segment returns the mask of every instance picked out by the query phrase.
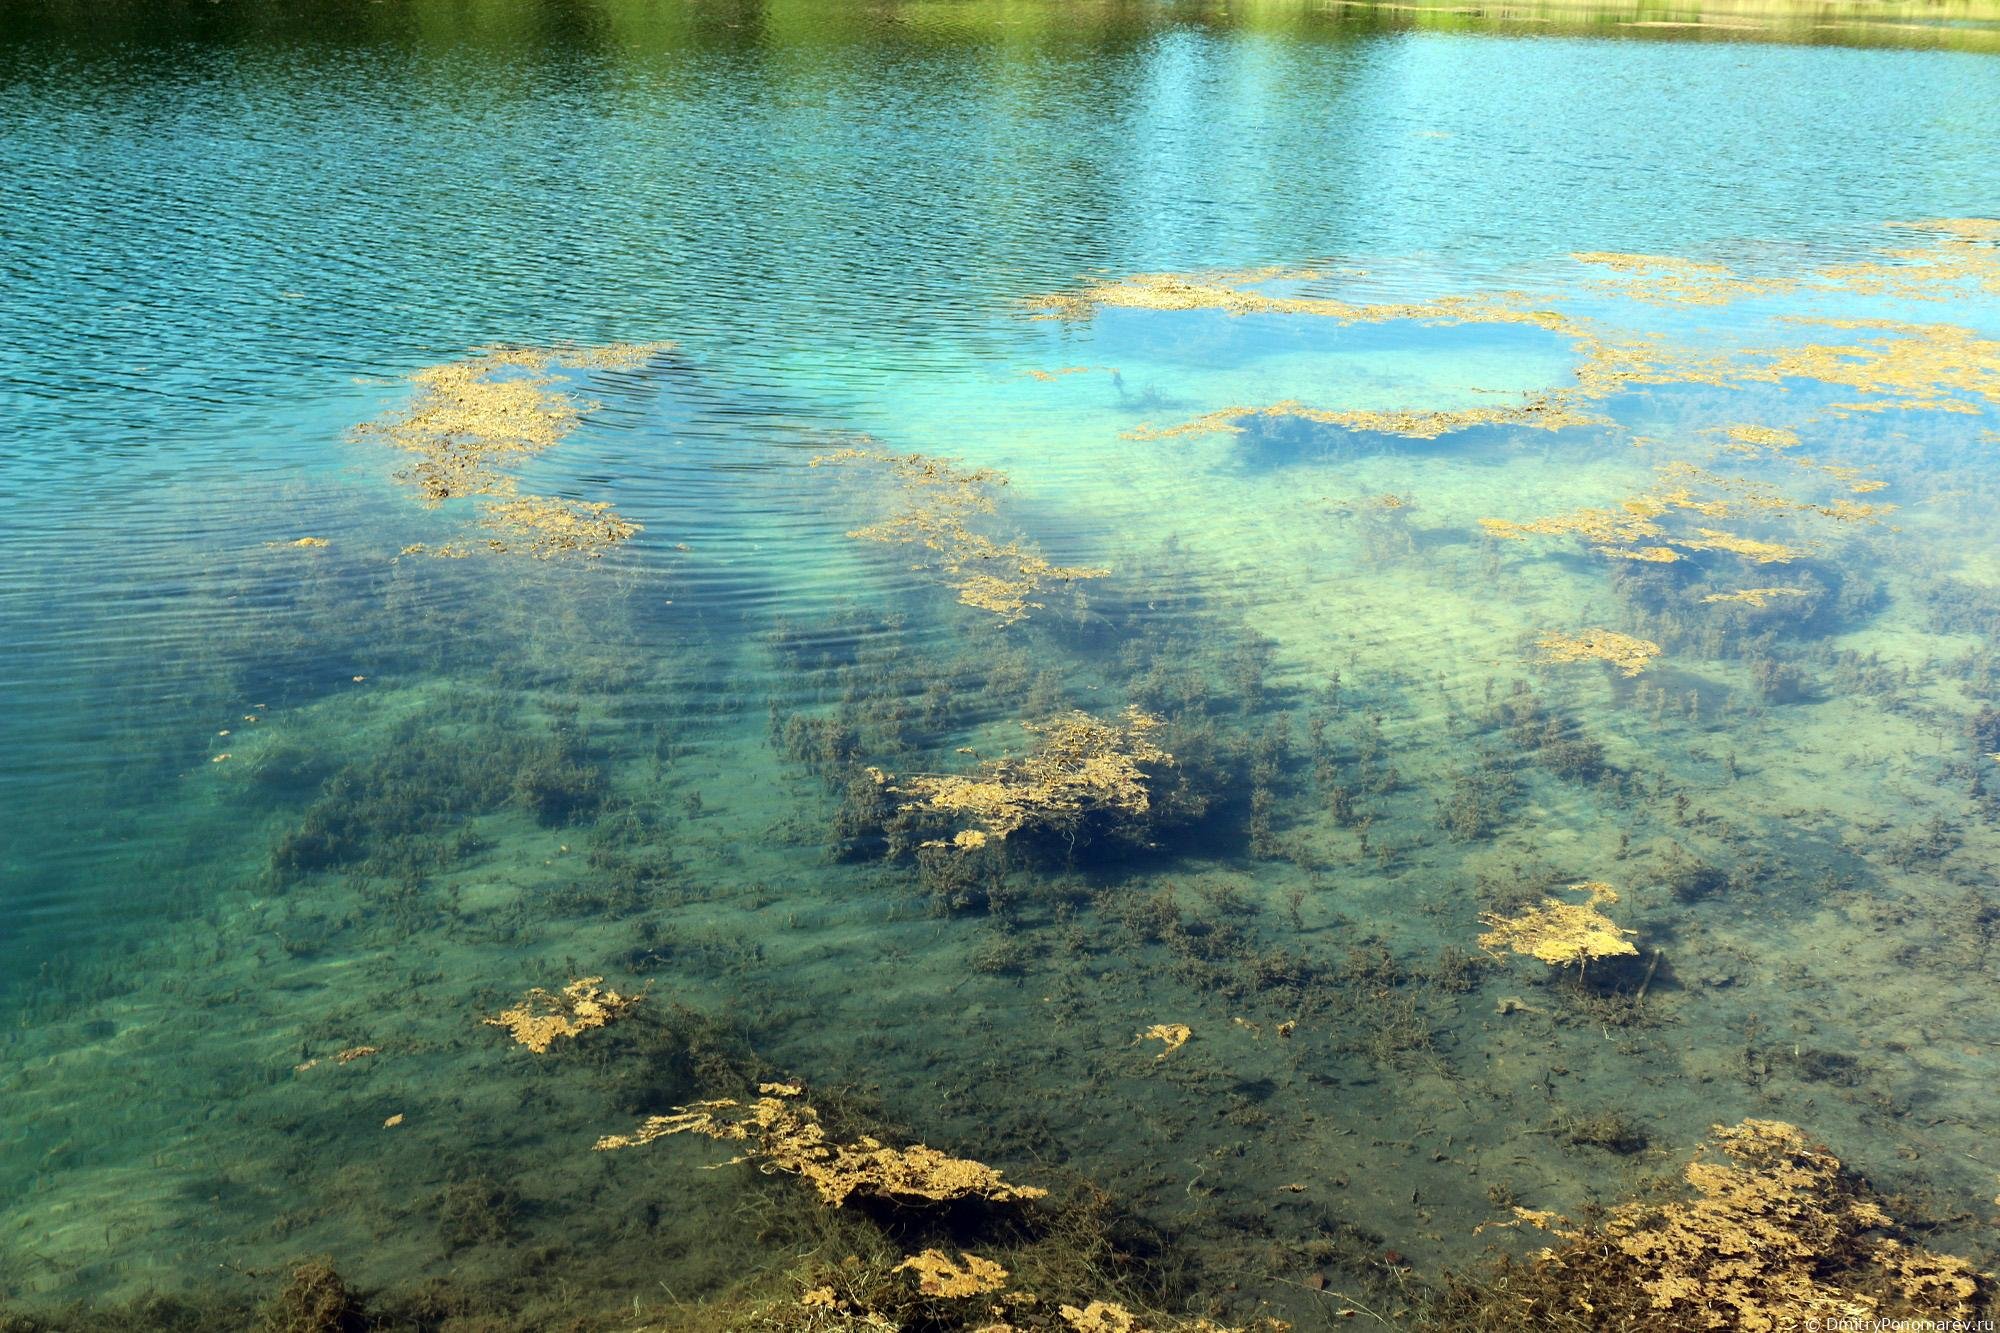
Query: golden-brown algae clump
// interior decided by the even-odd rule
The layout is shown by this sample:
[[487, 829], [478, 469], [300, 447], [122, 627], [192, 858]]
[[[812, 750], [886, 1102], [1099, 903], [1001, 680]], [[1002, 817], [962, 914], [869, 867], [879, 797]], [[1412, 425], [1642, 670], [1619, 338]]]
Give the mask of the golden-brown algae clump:
[[[508, 468], [563, 441], [596, 406], [560, 389], [563, 369], [634, 369], [672, 346], [665, 342], [582, 348], [502, 348], [425, 369], [410, 377], [415, 390], [408, 405], [354, 428], [356, 438], [377, 439], [416, 458], [399, 477], [417, 488], [431, 505], [462, 496], [516, 496], [518, 486]], [[549, 524], [568, 528], [567, 536], [530, 538], [523, 548], [503, 539], [487, 543], [494, 550], [526, 549], [542, 558], [573, 549], [595, 555], [608, 542], [622, 541], [637, 531], [637, 526], [609, 518], [587, 532], [577, 523], [563, 524], [558, 515], [573, 502], [523, 496], [517, 505], [487, 506], [483, 517], [503, 533], [550, 532]], [[460, 547], [440, 548], [440, 554], [462, 554]], [[601, 519], [608, 505], [595, 511]]]
[[2000, 232], [1994, 219], [1941, 219], [1915, 222], [1892, 222], [1890, 227], [1924, 234], [1932, 243], [1923, 247], [1886, 249], [1880, 253], [1891, 262], [1863, 261], [1823, 268], [1815, 275], [1822, 283], [1854, 294], [1891, 296], [1903, 299], [1934, 301], [1951, 299], [1974, 285], [1989, 293], [2000, 293]]
[[891, 1271], [912, 1271], [918, 1276], [920, 1291], [927, 1295], [956, 1299], [963, 1299], [999, 1290], [1005, 1287], [1009, 1272], [998, 1263], [961, 1251], [962, 1265], [939, 1250], [927, 1249], [917, 1255], [907, 1257]]
[[537, 1053], [546, 1053], [557, 1037], [574, 1037], [587, 1030], [604, 1027], [624, 1016], [642, 998], [638, 995], [628, 996], [600, 988], [603, 977], [587, 977], [570, 982], [559, 995], [540, 988], [531, 989], [519, 1004], [481, 1021], [487, 1025], [508, 1028], [518, 1043]]
[[976, 1161], [951, 1157], [921, 1144], [895, 1150], [868, 1136], [844, 1143], [831, 1139], [813, 1108], [793, 1100], [800, 1090], [788, 1084], [760, 1084], [760, 1098], [747, 1105], [731, 1099], [699, 1102], [668, 1115], [648, 1117], [631, 1135], [604, 1136], [595, 1146], [600, 1152], [644, 1145], [669, 1135], [692, 1132], [722, 1141], [746, 1144], [743, 1156], [733, 1160], [753, 1162], [761, 1171], [794, 1173], [811, 1183], [827, 1206], [839, 1206], [855, 1193], [892, 1199], [945, 1201], [966, 1198], [1008, 1202], [1045, 1197], [1047, 1190], [1005, 1183], [1001, 1172]]
[[[1287, 1333], [1292, 1325], [1275, 1319], [1265, 1318], [1250, 1327], [1238, 1328], [1223, 1326], [1205, 1318], [1197, 1318], [1192, 1323], [1176, 1321], [1162, 1323], [1142, 1318], [1119, 1304], [1095, 1298], [1083, 1307], [1061, 1304], [1057, 1310], [1069, 1333], [1252, 1333], [1255, 1329], [1268, 1333]], [[978, 1333], [1017, 1333], [1010, 1324], [980, 1329]]]
[[1889, 320], [1843, 320], [1817, 319], [1796, 322], [1878, 334], [1841, 343], [1792, 346], [1748, 354], [1760, 358], [1762, 364], [1745, 369], [1744, 378], [1773, 382], [1788, 379], [1809, 379], [1857, 390], [1873, 398], [1833, 405], [1839, 411], [1915, 410], [1978, 413], [1985, 404], [2000, 404], [2000, 343], [1961, 326], [1942, 324], [1921, 325]]
[[1156, 1024], [1134, 1037], [1134, 1044], [1155, 1039], [1163, 1041], [1164, 1049], [1154, 1057], [1156, 1061], [1162, 1061], [1186, 1044], [1192, 1035], [1191, 1028], [1185, 1024]]
[[1772, 599], [1807, 596], [1807, 589], [1791, 587], [1767, 587], [1737, 590], [1732, 592], [1708, 594], [1701, 599], [1704, 603], [1741, 603], [1760, 608], [1767, 606]]
[[1583, 965], [1593, 958], [1637, 954], [1637, 949], [1626, 937], [1635, 933], [1621, 928], [1597, 910], [1599, 903], [1615, 903], [1619, 897], [1611, 885], [1600, 882], [1586, 882], [1569, 886], [1569, 892], [1586, 891], [1589, 898], [1582, 904], [1567, 903], [1555, 898], [1544, 898], [1541, 905], [1512, 918], [1486, 912], [1480, 922], [1492, 928], [1477, 939], [1481, 948], [1491, 953], [1506, 949], [1538, 959], [1552, 966]]
[[608, 502], [584, 502], [526, 495], [516, 499], [482, 505], [481, 512], [489, 529], [498, 535], [486, 541], [489, 548], [498, 551], [522, 551], [541, 560], [568, 554], [580, 554], [593, 559], [642, 530], [615, 513]]
[[1029, 297], [1024, 304], [1041, 318], [1088, 319], [1101, 309], [1118, 308], [1164, 311], [1218, 310], [1233, 315], [1283, 314], [1322, 317], [1344, 324], [1379, 323], [1406, 320], [1443, 324], [1522, 323], [1569, 333], [1580, 326], [1561, 312], [1535, 306], [1535, 299], [1516, 291], [1447, 296], [1411, 303], [1356, 303], [1332, 297], [1260, 291], [1256, 287], [1275, 282], [1310, 282], [1326, 276], [1313, 270], [1270, 267], [1250, 270], [1136, 274], [1116, 279], [1087, 281], [1080, 290]]
[[1043, 723], [1022, 723], [1039, 741], [1028, 755], [990, 760], [970, 775], [920, 775], [903, 779], [897, 790], [910, 798], [903, 806], [970, 821], [974, 826], [952, 840], [960, 847], [977, 847], [1028, 828], [1074, 829], [1088, 814], [1103, 812], [1138, 819], [1151, 809], [1148, 768], [1172, 765], [1173, 757], [1153, 744], [1148, 736], [1161, 725], [1160, 720], [1133, 707], [1124, 711], [1122, 722], [1106, 721], [1077, 710]]
[[1796, 289], [1797, 280], [1772, 278], [1745, 278], [1725, 266], [1677, 257], [1603, 252], [1581, 252], [1570, 255], [1573, 260], [1610, 269], [1621, 277], [1602, 284], [1629, 300], [1657, 304], [1723, 305], [1739, 299], [1782, 294]]
[[1773, 1332], [1842, 1320], [1926, 1323], [1969, 1318], [1986, 1278], [1961, 1258], [1932, 1252], [1882, 1234], [1894, 1221], [1828, 1150], [1786, 1122], [1748, 1119], [1734, 1126], [1719, 1126], [1683, 1172], [1693, 1196], [1672, 1202], [1621, 1204], [1598, 1226], [1572, 1229], [1552, 1214], [1516, 1210], [1521, 1221], [1551, 1229], [1563, 1243], [1543, 1251], [1502, 1294], [1523, 1327], [1665, 1327]]
[[1618, 667], [1624, 676], [1638, 676], [1661, 651], [1659, 643], [1597, 627], [1572, 635], [1553, 631], [1536, 640], [1546, 662], [1560, 664], [1591, 660], [1602, 660]]
[[1125, 438], [1149, 440], [1222, 432], [1239, 433], [1245, 428], [1239, 422], [1254, 417], [1290, 417], [1352, 430], [1427, 440], [1477, 426], [1510, 425], [1554, 431], [1581, 426], [1610, 426], [1612, 419], [1579, 409], [1571, 395], [1547, 394], [1511, 408], [1484, 407], [1434, 410], [1318, 410], [1290, 400], [1264, 407], [1231, 407], [1211, 412], [1172, 427], [1141, 427], [1124, 433]]
[[1729, 426], [1724, 433], [1732, 443], [1750, 450], [1767, 449], [1779, 450], [1794, 447], [1801, 441], [1797, 431], [1785, 428], [1746, 423]]
[[[1588, 508], [1526, 521], [1485, 517], [1478, 522], [1487, 535], [1501, 540], [1526, 541], [1530, 535], [1574, 536], [1590, 544], [1593, 552], [1611, 558], [1662, 563], [1683, 560], [1689, 553], [1719, 551], [1753, 564], [1787, 563], [1811, 553], [1809, 548], [1756, 539], [1709, 526], [1681, 527], [1695, 516], [1709, 519], [1782, 517], [1820, 517], [1840, 524], [1875, 523], [1895, 506], [1840, 499], [1824, 504], [1785, 495], [1769, 484], [1742, 477], [1722, 476], [1681, 460], [1661, 467], [1654, 487], [1611, 508]], [[1856, 470], [1799, 458], [1793, 463], [1828, 473], [1859, 491], [1879, 489], [1879, 481], [1854, 484]]]
[[997, 511], [991, 492], [1009, 482], [1005, 475], [991, 469], [964, 469], [922, 454], [893, 455], [869, 449], [847, 448], [811, 459], [811, 466], [870, 463], [886, 467], [898, 484], [902, 506], [891, 518], [849, 532], [854, 539], [917, 546], [934, 554], [945, 581], [957, 590], [961, 603], [994, 613], [1010, 624], [1043, 604], [1028, 599], [1048, 587], [1106, 576], [1110, 571], [1100, 567], [1058, 566], [1018, 539], [1001, 543], [975, 530], [972, 524]]

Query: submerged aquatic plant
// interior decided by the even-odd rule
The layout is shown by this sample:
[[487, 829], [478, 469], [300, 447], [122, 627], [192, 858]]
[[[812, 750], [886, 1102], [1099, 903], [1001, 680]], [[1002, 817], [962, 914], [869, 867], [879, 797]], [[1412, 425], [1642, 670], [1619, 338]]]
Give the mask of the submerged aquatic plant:
[[1621, 276], [1602, 285], [1629, 300], [1659, 304], [1724, 305], [1738, 299], [1788, 293], [1799, 285], [1795, 278], [1744, 278], [1723, 265], [1679, 257], [1605, 252], [1577, 252], [1569, 257], [1581, 263], [1607, 268]]
[[1599, 905], [1618, 902], [1618, 894], [1610, 884], [1592, 881], [1570, 885], [1568, 891], [1588, 893], [1585, 903], [1571, 903], [1545, 896], [1540, 905], [1513, 917], [1484, 912], [1479, 919], [1491, 929], [1478, 937], [1479, 946], [1491, 954], [1506, 949], [1541, 960], [1551, 966], [1585, 965], [1593, 958], [1638, 954], [1636, 946], [1626, 937], [1636, 933], [1622, 928], [1597, 910]]
[[1149, 1040], [1160, 1040], [1165, 1048], [1155, 1056], [1155, 1062], [1163, 1061], [1191, 1040], [1192, 1030], [1187, 1024], [1155, 1024], [1134, 1037], [1134, 1045]]
[[783, 1083], [762, 1083], [759, 1098], [748, 1105], [730, 1098], [699, 1102], [666, 1115], [648, 1117], [632, 1134], [602, 1137], [594, 1147], [601, 1152], [643, 1145], [673, 1134], [696, 1133], [713, 1139], [746, 1144], [743, 1156], [733, 1160], [754, 1162], [760, 1170], [796, 1174], [812, 1185], [826, 1205], [839, 1206], [857, 1194], [893, 1199], [943, 1201], [976, 1197], [992, 1202], [1012, 1202], [1045, 1197], [1047, 1190], [1007, 1183], [998, 1170], [973, 1160], [952, 1157], [920, 1144], [895, 1150], [866, 1135], [847, 1143], [832, 1139], [812, 1107], [795, 1100], [801, 1089]]
[[927, 1249], [899, 1263], [893, 1271], [910, 1271], [917, 1275], [920, 1291], [927, 1295], [961, 1299], [996, 1291], [1005, 1287], [1009, 1274], [999, 1263], [965, 1252], [961, 1252], [962, 1263], [935, 1249]]
[[1600, 659], [1617, 667], [1624, 676], [1631, 677], [1641, 674], [1662, 649], [1658, 643], [1602, 628], [1595, 628], [1572, 634], [1551, 631], [1536, 640], [1546, 662], [1560, 664]]
[[1512, 1327], [1626, 1328], [1656, 1326], [1772, 1332], [1834, 1320], [1893, 1321], [1904, 1315], [1923, 1323], [1967, 1319], [1988, 1279], [1963, 1258], [1937, 1253], [1884, 1234], [1895, 1221], [1828, 1149], [1785, 1121], [1747, 1119], [1733, 1126], [1719, 1125], [1682, 1173], [1692, 1195], [1682, 1200], [1622, 1203], [1599, 1224], [1575, 1228], [1555, 1214], [1516, 1208], [1517, 1221], [1551, 1230], [1562, 1243], [1544, 1250], [1489, 1299], [1505, 1303]]
[[1148, 737], [1163, 723], [1135, 706], [1126, 708], [1121, 724], [1075, 710], [1045, 722], [1021, 724], [1038, 739], [1028, 755], [990, 760], [971, 775], [917, 775], [901, 779], [896, 790], [908, 798], [903, 807], [970, 822], [974, 827], [960, 830], [951, 841], [960, 848], [974, 848], [1030, 828], [1074, 833], [1089, 816], [1103, 812], [1128, 823], [1142, 819], [1153, 806], [1149, 784], [1154, 770], [1174, 764], [1173, 756], [1155, 746]]
[[960, 603], [998, 615], [1006, 624], [1018, 621], [1044, 604], [1029, 599], [1051, 587], [1104, 577], [1110, 570], [1100, 567], [1058, 566], [1018, 538], [1002, 543], [976, 530], [973, 524], [998, 510], [991, 492], [1007, 484], [1007, 476], [991, 469], [965, 469], [922, 454], [894, 455], [875, 450], [850, 447], [811, 459], [811, 466], [873, 464], [886, 468], [897, 483], [902, 503], [899, 511], [886, 520], [853, 530], [848, 535], [859, 540], [918, 546], [935, 554], [944, 580], [957, 591]]
[[1107, 307], [1164, 311], [1219, 310], [1233, 315], [1294, 314], [1327, 318], [1346, 324], [1413, 320], [1441, 324], [1520, 323], [1561, 330], [1574, 328], [1574, 322], [1559, 312], [1534, 306], [1532, 298], [1519, 293], [1487, 293], [1441, 297], [1422, 302], [1358, 303], [1332, 297], [1256, 290], [1270, 283], [1301, 284], [1325, 277], [1315, 270], [1270, 267], [1253, 270], [1134, 274], [1120, 279], [1087, 281], [1079, 290], [1030, 296], [1023, 304], [1041, 318], [1084, 319]]
[[[464, 495], [507, 497], [508, 503], [483, 506], [481, 515], [496, 536], [488, 548], [500, 551], [523, 549], [541, 558], [574, 550], [593, 555], [639, 531], [637, 526], [609, 514], [609, 504], [585, 505], [547, 497], [517, 496], [518, 484], [509, 467], [562, 442], [596, 406], [561, 390], [562, 369], [631, 369], [672, 348], [671, 343], [626, 343], [595, 347], [500, 348], [421, 370], [410, 377], [415, 389], [409, 404], [353, 428], [356, 439], [376, 439], [416, 457], [399, 478], [416, 487], [431, 506]], [[442, 547], [410, 546], [404, 553], [467, 554], [464, 547], [449, 543]]]
[[603, 977], [586, 977], [570, 982], [559, 995], [540, 988], [530, 989], [519, 1004], [481, 1020], [486, 1025], [508, 1028], [516, 1042], [539, 1054], [547, 1052], [557, 1038], [572, 1038], [588, 1030], [604, 1027], [621, 1018], [642, 1000], [640, 995], [625, 996], [600, 987]]
[[[1655, 487], [1605, 508], [1588, 507], [1527, 521], [1484, 517], [1478, 522], [1487, 535], [1501, 540], [1524, 541], [1531, 535], [1574, 536], [1588, 543], [1592, 552], [1612, 558], [1649, 563], [1675, 563], [1701, 552], [1724, 552], [1752, 564], [1789, 563], [1810, 553], [1808, 548], [1759, 539], [1692, 522], [1686, 516], [1712, 520], [1780, 516], [1824, 518], [1836, 523], [1873, 523], [1895, 506], [1842, 499], [1821, 503], [1787, 496], [1769, 484], [1746, 478], [1722, 476], [1682, 461], [1662, 466]], [[1843, 475], [1853, 470], [1820, 467]], [[1687, 527], [1669, 522], [1678, 514]]]
[[1478, 426], [1516, 426], [1553, 431], [1585, 426], [1608, 426], [1614, 424], [1609, 418], [1579, 409], [1571, 395], [1547, 394], [1535, 396], [1517, 406], [1446, 409], [1349, 410], [1343, 411], [1313, 409], [1291, 400], [1262, 407], [1228, 407], [1171, 427], [1141, 427], [1124, 433], [1125, 439], [1150, 440], [1223, 432], [1241, 433], [1244, 420], [1260, 417], [1300, 419], [1350, 430], [1427, 440]]
[[542, 560], [573, 553], [595, 558], [640, 532], [640, 526], [617, 515], [608, 502], [587, 502], [536, 496], [524, 497], [481, 505], [481, 515], [495, 536], [486, 542], [489, 549], [502, 552], [521, 551]]
[[1781, 586], [1743, 589], [1730, 592], [1709, 594], [1702, 597], [1702, 602], [1707, 604], [1726, 603], [1739, 603], [1758, 608], [1764, 607], [1777, 598], [1801, 597], [1809, 595], [1809, 590], [1801, 588]]

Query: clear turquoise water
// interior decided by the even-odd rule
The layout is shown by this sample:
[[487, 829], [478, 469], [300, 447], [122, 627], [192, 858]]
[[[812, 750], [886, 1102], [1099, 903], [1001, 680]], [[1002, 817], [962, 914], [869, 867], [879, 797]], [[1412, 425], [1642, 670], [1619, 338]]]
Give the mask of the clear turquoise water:
[[[694, 1171], [724, 1154], [677, 1143], [606, 1166], [589, 1143], [690, 1093], [664, 1066], [539, 1065], [476, 1021], [527, 987], [601, 974], [717, 1019], [765, 1060], [916, 1138], [1004, 1164], [1087, 1176], [1179, 1244], [1223, 1309], [1323, 1316], [1310, 1244], [1350, 1225], [1432, 1273], [1475, 1261], [1496, 1182], [1540, 1207], [1622, 1197], [1725, 1117], [1795, 1118], [1947, 1219], [1959, 1250], [1990, 1255], [1992, 1015], [1980, 914], [2000, 841], [1964, 737], [1990, 692], [1992, 410], [1813, 419], [1838, 390], [1670, 386], [1613, 401], [1620, 428], [1668, 441], [1635, 451], [1615, 432], [1483, 428], [1434, 443], [1289, 425], [1150, 443], [1120, 436], [1239, 403], [1463, 408], [1565, 380], [1567, 342], [1536, 328], [1107, 309], [1084, 321], [1030, 319], [1024, 301], [1098, 275], [1301, 264], [1379, 302], [1485, 290], [1569, 291], [1575, 309], [1722, 346], [1789, 312], [1999, 326], [1991, 287], [1924, 302], [1839, 293], [1665, 308], [1588, 293], [1572, 251], [1672, 254], [1785, 276], [1878, 256], [1890, 221], [2000, 213], [2000, 65], [1948, 49], [1414, 31], [1316, 13], [1110, 8], [521, 4], [118, 13], [13, 5], [0, 22], [0, 734], [1, 1300], [116, 1304], [158, 1290], [242, 1300], [298, 1254], [327, 1253], [371, 1289], [449, 1277], [523, 1326], [713, 1297], [796, 1256], [741, 1217], [765, 1183]], [[1550, 678], [1519, 646], [1551, 625], [1645, 625], [1600, 562], [1481, 548], [1478, 517], [1532, 518], [1645, 488], [1654, 460], [1734, 421], [1806, 425], [1814, 455], [1890, 477], [1897, 525], [1824, 544], [1812, 575], [1839, 591], [1818, 624], [1745, 651], [1673, 642], [1665, 685], [1705, 707], [1680, 726], [1597, 672]], [[860, 716], [857, 760], [908, 773], [1018, 749], [1030, 692], [1096, 712], [1181, 697], [1178, 744], [1217, 748], [1208, 816], [1152, 849], [1015, 864], [1006, 904], [939, 903], [910, 862], [828, 849], [839, 796], [773, 739], [772, 716]], [[463, 535], [464, 514], [416, 506], [389, 451], [348, 432], [408, 398], [407, 375], [481, 346], [675, 342], [642, 368], [579, 373], [597, 412], [522, 477], [534, 493], [613, 502], [644, 531], [597, 562], [397, 557], [404, 546]], [[1494, 1006], [1549, 984], [1520, 961], [1461, 993], [1421, 982], [1443, 948], [1473, 949], [1483, 881], [1629, 878], [1635, 925], [1672, 960], [1657, 1028], [1546, 1021], [1527, 1039]], [[1000, 628], [895, 551], [851, 540], [883, 496], [806, 463], [849, 434], [1008, 473], [1002, 521], [1060, 563], [1109, 566], [1084, 602]], [[1433, 816], [1474, 749], [1519, 768], [1484, 717], [1517, 677], [1606, 743], [1623, 786], [1524, 776], [1494, 828], [1467, 842]], [[1360, 995], [1359, 956], [1385, 948], [1431, 1035], [1403, 1047], [1278, 966], [1251, 973], [1137, 931], [1131, 903], [1166, 892], [1245, 950], [1283, 950]], [[1329, 820], [1303, 742], [1336, 669], [1343, 763], [1378, 729], [1403, 782], [1380, 795], [1376, 847]], [[537, 822], [507, 775], [539, 754], [583, 763], [605, 787], [572, 821]], [[1277, 854], [1251, 844], [1250, 752], [1285, 717]], [[1615, 1104], [1649, 1125], [1650, 1158], [1576, 1146], [1549, 1128]], [[345, 854], [300, 870], [274, 851], [330, 803], [358, 811]], [[1663, 889], [1675, 846], [1722, 866], [1731, 890], [1690, 903]], [[456, 1224], [450, 1192], [469, 1179], [512, 1198], [498, 1231]], [[1172, 1019], [1198, 1032], [1173, 1065], [1129, 1054], [1127, 1034]], [[1746, 658], [1799, 665], [1808, 701], [1759, 699]], [[1830, 1082], [1798, 1053], [1861, 1043], [1862, 1073]], [[1937, 817], [1957, 841], [1939, 858], [1901, 844]], [[1260, 1034], [1295, 1013], [1322, 1015], [1294, 1047]], [[1414, 495], [1413, 520], [1358, 509], [1379, 493]], [[1665, 816], [1679, 792], [1729, 827]], [[364, 1044], [366, 1061], [294, 1070]]]

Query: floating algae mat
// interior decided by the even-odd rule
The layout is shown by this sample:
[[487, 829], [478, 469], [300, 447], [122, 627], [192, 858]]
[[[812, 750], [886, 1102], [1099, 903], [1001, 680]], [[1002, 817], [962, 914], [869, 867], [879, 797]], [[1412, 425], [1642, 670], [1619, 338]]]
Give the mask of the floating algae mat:
[[0, 303], [14, 444], [0, 452], [0, 886], [0, 1330], [1182, 1333], [1381, 1326], [1419, 1330], [1910, 1327], [1993, 1319], [1999, 1285], [2000, 851], [2000, 168], [1985, 143], [2000, 104], [1979, 10], [1231, 7], [483, 4], [77, 12], [39, 0], [0, 25], [1, 176], [23, 244]]

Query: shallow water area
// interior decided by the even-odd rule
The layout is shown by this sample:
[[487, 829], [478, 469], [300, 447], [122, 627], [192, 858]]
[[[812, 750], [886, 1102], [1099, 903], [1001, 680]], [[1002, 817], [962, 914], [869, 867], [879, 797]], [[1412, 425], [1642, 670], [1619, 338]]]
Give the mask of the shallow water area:
[[1778, 1312], [1990, 1313], [1993, 1287], [1912, 1251], [1996, 1269], [1993, 970], [2000, 947], [2000, 571], [1989, 532], [2000, 424], [2000, 116], [1991, 12], [1853, 6], [1813, 12], [1319, 6], [486, 4], [11, 8], [0, 22], [0, 196], [8, 199], [0, 467], [0, 886], [0, 1316], [26, 1328], [825, 1329], [1336, 1327], [1595, 1326], [1520, 1275], [1571, 1231], [1714, 1183], [1688, 1162], [1718, 1152], [1825, 1200], [1842, 1260], [1756, 1297]]

